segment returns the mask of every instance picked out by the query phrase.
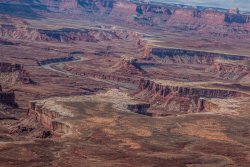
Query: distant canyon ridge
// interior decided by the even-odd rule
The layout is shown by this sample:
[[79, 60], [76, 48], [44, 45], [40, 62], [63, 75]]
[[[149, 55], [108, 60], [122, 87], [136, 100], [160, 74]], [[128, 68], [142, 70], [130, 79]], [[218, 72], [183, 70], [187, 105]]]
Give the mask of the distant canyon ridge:
[[74, 18], [85, 20], [105, 21], [106, 23], [110, 23], [118, 25], [124, 25], [141, 29], [150, 28], [155, 29], [166, 30], [176, 32], [194, 32], [200, 34], [204, 34], [216, 37], [222, 37], [245, 38], [249, 36], [250, 26], [250, 15], [246, 14], [241, 14], [238, 9], [225, 10], [209, 8], [194, 8], [185, 6], [156, 3], [135, 2], [120, 0], [101, 0], [97, 1], [89, 0], [39, 0], [41, 1], [33, 0], [24, 0], [20, 1], [14, 0], [11, 2], [5, 0], [0, 3], [1, 14], [8, 14], [28, 18], [41, 18], [45, 17]]

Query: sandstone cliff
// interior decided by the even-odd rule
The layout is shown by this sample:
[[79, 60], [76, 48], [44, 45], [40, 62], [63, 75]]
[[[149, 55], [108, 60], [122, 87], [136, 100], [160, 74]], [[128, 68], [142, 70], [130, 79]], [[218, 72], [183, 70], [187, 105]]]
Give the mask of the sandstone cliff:
[[71, 43], [75, 41], [97, 42], [101, 41], [120, 40], [133, 40], [137, 43], [140, 39], [140, 35], [136, 33], [127, 31], [125, 30], [119, 30], [115, 29], [105, 30], [76, 29], [67, 28], [61, 29], [50, 30], [40, 29], [31, 28], [27, 25], [23, 26], [15, 25], [11, 25], [1, 24], [0, 27], [0, 38], [9, 39], [18, 39], [27, 40], [42, 41], [63, 42], [67, 43], [69, 42]]
[[138, 60], [137, 59], [133, 57], [123, 56], [121, 61], [114, 65], [112, 68], [113, 69], [115, 73], [122, 73], [122, 75], [129, 75], [127, 76], [134, 75], [138, 75], [142, 76], [146, 74], [146, 71], [143, 70], [138, 62]]
[[51, 109], [46, 108], [43, 104], [35, 101], [31, 101], [33, 102], [30, 102], [29, 113], [30, 117], [34, 118], [36, 121], [40, 123], [45, 127], [51, 130], [52, 131], [56, 131], [60, 133], [65, 133], [63, 134], [69, 133], [70, 129], [70, 126], [61, 121], [60, 118], [63, 118], [64, 116], [58, 112]]
[[159, 48], [151, 48], [145, 47], [144, 54], [144, 59], [155, 59], [162, 62], [167, 63], [187, 64], [197, 64], [212, 65], [214, 64], [216, 59], [229, 60], [244, 60], [247, 58], [246, 57], [238, 55], [231, 55], [216, 53], [189, 50], [179, 49]]
[[221, 99], [228, 98], [232, 98], [250, 96], [240, 92], [229, 90], [202, 88], [168, 85], [162, 85], [149, 80], [142, 79], [139, 84], [138, 91], [135, 95], [137, 98], [147, 99], [150, 104], [152, 108], [150, 109], [153, 115], [162, 115], [160, 116], [175, 114], [180, 114], [192, 112], [200, 112], [205, 110], [203, 102], [201, 99], [206, 98], [223, 98]]
[[[35, 0], [26, 2], [30, 5], [28, 9], [27, 6], [20, 8], [19, 14], [30, 16], [32, 12], [34, 16], [46, 17], [50, 17], [55, 15], [61, 17], [74, 17], [87, 19], [106, 20], [106, 21], [118, 24], [142, 27], [148, 27], [171, 31], [186, 32], [194, 32], [208, 35], [216, 37], [245, 38], [249, 37], [250, 28], [249, 15], [238, 13], [240, 12], [234, 13], [228, 11], [208, 8], [198, 8], [156, 3], [133, 2], [122, 0], [102, 0], [98, 1], [86, 0], [46, 0], [34, 1]], [[15, 0], [10, 3], [9, 1], [3, 0], [3, 3], [7, 3], [11, 7], [14, 3], [17, 4], [24, 5], [19, 1]], [[2, 13], [10, 13], [7, 8]], [[15, 12], [11, 13], [15, 15]]]
[[30, 78], [29, 74], [24, 68], [21, 64], [14, 64], [2, 62], [0, 62], [0, 84], [5, 87], [5, 86], [9, 86], [8, 87], [17, 83], [33, 84], [35, 82]]
[[2, 89], [1, 84], [0, 87], [0, 103], [6, 105], [13, 106], [11, 107], [17, 106], [16, 102], [15, 101], [15, 96], [14, 92], [4, 92]]
[[237, 80], [241, 79], [245, 76], [250, 73], [250, 70], [248, 66], [243, 64], [238, 63], [222, 62], [216, 62], [210, 67], [211, 72], [215, 73], [218, 77], [228, 80]]

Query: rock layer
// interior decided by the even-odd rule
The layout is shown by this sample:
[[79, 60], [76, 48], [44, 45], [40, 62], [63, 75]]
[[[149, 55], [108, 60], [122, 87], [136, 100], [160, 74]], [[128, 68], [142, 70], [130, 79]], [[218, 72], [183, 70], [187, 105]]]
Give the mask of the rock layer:
[[12, 64], [10, 63], [0, 62], [0, 83], [4, 86], [9, 86], [18, 83], [18, 82], [28, 84], [34, 83], [30, 77], [29, 74], [24, 68], [21, 64]]
[[230, 98], [245, 97], [250, 96], [247, 94], [230, 90], [215, 89], [205, 88], [200, 88], [180, 86], [166, 85], [162, 85], [149, 80], [141, 79], [139, 86], [138, 91], [134, 96], [144, 99], [148, 99], [148, 101], [152, 107], [150, 110], [155, 114], [153, 115], [159, 115], [180, 114], [192, 112], [200, 112], [204, 110], [205, 103], [201, 99], [207, 98], [211, 99], [214, 98], [218, 98], [225, 99]]
[[95, 42], [104, 41], [108, 41], [116, 39], [118, 40], [120, 39], [124, 40], [128, 39], [132, 39], [136, 41], [139, 40], [139, 35], [135, 33], [121, 30], [103, 30], [77, 29], [67, 28], [51, 30], [41, 29], [30, 28], [28, 25], [7, 25], [4, 24], [0, 25], [0, 38], [13, 39], [31, 40], [38, 41], [45, 41], [58, 42], [71, 43], [77, 41]]
[[63, 117], [59, 112], [55, 111], [54, 111], [43, 106], [43, 104], [38, 103], [40, 102], [32, 101], [31, 103], [30, 101], [29, 114], [29, 115], [35, 119], [36, 121], [40, 123], [45, 127], [51, 130], [51, 131], [55, 131], [61, 133], [65, 133], [63, 134], [69, 133], [71, 127], [58, 119]]
[[[118, 24], [142, 27], [148, 27], [178, 32], [195, 32], [216, 37], [245, 38], [249, 37], [250, 28], [249, 15], [238, 12], [233, 12], [221, 9], [201, 8], [196, 8], [188, 6], [182, 6], [158, 3], [147, 3], [135, 1], [115, 0], [106, 0], [96, 1], [82, 0], [62, 1], [54, 0], [28, 1], [25, 6], [19, 1], [15, 0], [10, 3], [8, 0], [3, 0], [1, 5], [4, 7], [2, 13], [11, 13], [9, 10], [17, 4], [23, 5], [19, 12], [13, 10], [12, 15], [16, 15], [20, 16], [20, 13], [27, 17], [50, 17], [54, 15], [61, 17], [76, 17], [78, 18], [103, 20]], [[51, 14], [46, 14], [48, 10]], [[8, 7], [6, 9], [6, 2]]]
[[246, 57], [238, 55], [231, 55], [216, 53], [189, 50], [179, 49], [158, 48], [157, 48], [146, 48], [144, 52], [144, 58], [147, 59], [156, 59], [163, 62], [168, 63], [187, 64], [197, 64], [212, 65], [216, 62], [214, 61], [220, 59], [223, 60], [244, 60], [247, 58]]
[[120, 62], [116, 64], [112, 67], [115, 71], [115, 72], [119, 72], [123, 74], [124, 76], [124, 74], [129, 75], [143, 75], [147, 72], [143, 70], [140, 66], [140, 64], [139, 64], [137, 59], [133, 57], [124, 56], [124, 58], [123, 56], [121, 61], [122, 62]]
[[211, 69], [211, 71], [215, 73], [218, 77], [228, 80], [238, 80], [242, 78], [248, 74], [250, 73], [249, 67], [246, 65], [242, 65], [238, 63], [234, 63], [220, 62], [215, 62], [210, 69]]

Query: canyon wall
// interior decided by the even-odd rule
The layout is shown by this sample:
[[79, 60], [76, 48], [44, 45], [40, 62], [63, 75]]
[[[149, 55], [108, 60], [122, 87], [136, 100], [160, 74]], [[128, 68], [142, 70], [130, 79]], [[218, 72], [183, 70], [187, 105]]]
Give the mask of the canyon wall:
[[153, 116], [151, 115], [153, 114], [146, 111], [150, 108], [150, 104], [145, 104], [147, 103], [143, 104], [143, 103], [141, 104], [128, 104], [127, 109], [133, 112], [144, 115], [151, 116]]
[[0, 84], [3, 86], [9, 86], [13, 85], [17, 83], [34, 84], [34, 81], [30, 78], [29, 74], [24, 68], [21, 64], [14, 64], [2, 62], [0, 62]]
[[145, 48], [144, 53], [144, 59], [148, 60], [152, 59], [156, 59], [162, 62], [167, 63], [187, 64], [197, 64], [212, 65], [214, 64], [216, 59], [229, 60], [244, 60], [247, 58], [246, 57], [238, 55], [231, 55], [216, 53], [189, 50], [179, 49], [159, 48]]
[[140, 64], [136, 58], [127, 56], [123, 56], [121, 61], [116, 64], [113, 66], [112, 67], [113, 71], [115, 71], [115, 73], [121, 73], [123, 75], [127, 75], [127, 76], [131, 75], [135, 75], [144, 76], [146, 73], [146, 71], [141, 68]]
[[[80, 19], [84, 19], [106, 21], [115, 24], [120, 24], [128, 26], [148, 27], [177, 32], [194, 32], [211, 36], [219, 37], [242, 38], [247, 38], [250, 34], [250, 16], [246, 14], [241, 14], [240, 12], [234, 13], [230, 11], [220, 9], [204, 8], [196, 8], [188, 6], [182, 6], [158, 3], [147, 3], [135, 1], [134, 2], [123, 0], [102, 0], [98, 1], [86, 0], [42, 0], [38, 1], [32, 0], [26, 1], [25, 6], [21, 1], [14, 0], [11, 2], [4, 0], [0, 3], [3, 7], [2, 14], [10, 14], [20, 16], [35, 17], [53, 17], [53, 16], [65, 18], [66, 17], [74, 17]], [[17, 4], [21, 5], [19, 12], [15, 11], [8, 11]]]
[[70, 62], [78, 59], [74, 58], [74, 56], [69, 56], [67, 57], [58, 58], [54, 58], [38, 61], [37, 64], [41, 66], [44, 65], [52, 64], [55, 63], [66, 62]]
[[200, 97], [209, 98], [224, 98], [237, 97], [246, 96], [248, 95], [240, 92], [229, 90], [216, 89], [204, 88], [183, 87], [178, 86], [166, 85], [162, 85], [149, 80], [144, 80], [143, 78], [140, 82], [139, 87], [140, 90], [145, 90], [149, 91], [154, 94], [157, 94], [163, 97], [173, 94], [180, 96]]
[[31, 103], [30, 101], [29, 111], [29, 115], [35, 119], [36, 121], [40, 123], [45, 127], [51, 130], [52, 131], [56, 131], [60, 133], [65, 133], [63, 134], [69, 133], [70, 129], [70, 126], [59, 120], [59, 119], [63, 117], [59, 112], [48, 109], [38, 102], [32, 101]]
[[218, 106], [219, 105], [212, 102], [208, 99], [204, 98], [200, 98], [197, 105], [197, 112], [215, 112], [219, 110], [221, 108]]
[[144, 46], [144, 51], [143, 60], [154, 61], [169, 64], [175, 64], [198, 65], [205, 65], [204, 67], [206, 68], [204, 72], [208, 72], [212, 74], [216, 77], [225, 80], [230, 80], [235, 81], [240, 79], [244, 77], [250, 73], [250, 69], [248, 63], [249, 65], [250, 60], [248, 57], [240, 55], [233, 55], [218, 53], [199, 51], [179, 49], [165, 48], [151, 48]]
[[249, 74], [250, 74], [250, 69], [248, 65], [246, 64], [240, 64], [236, 62], [237, 63], [230, 62], [232, 63], [226, 62], [216, 62], [208, 69], [220, 78], [222, 78], [226, 80], [238, 80]]
[[[177, 31], [192, 32], [194, 31], [212, 36], [223, 37], [230, 37], [245, 38], [249, 36], [250, 28], [249, 15], [238, 13], [240, 12], [234, 13], [222, 9], [200, 8], [195, 8], [188, 6], [181, 6], [158, 3], [154, 3], [134, 2], [122, 0], [102, 0], [98, 1], [82, 0], [41, 0], [40, 2], [32, 1], [28, 2], [37, 14], [43, 16], [45, 12], [41, 8], [38, 10], [38, 6], [43, 6], [45, 9], [50, 11], [50, 17], [54, 14], [60, 13], [61, 17], [74, 16], [79, 18], [90, 19], [94, 17], [98, 20], [104, 20], [115, 23], [133, 26], [159, 28], [171, 31]], [[47, 12], [44, 16], [48, 16]]]
[[4, 92], [0, 91], [0, 103], [6, 105], [16, 107], [14, 106], [18, 106], [17, 105], [15, 101], [15, 96], [14, 92]]
[[163, 116], [175, 114], [182, 114], [205, 111], [208, 111], [208, 108], [205, 108], [210, 105], [201, 100], [205, 98], [211, 99], [216, 98], [225, 99], [229, 98], [246, 97], [250, 95], [244, 93], [231, 90], [215, 89], [208, 88], [190, 87], [184, 86], [164, 85], [148, 80], [141, 79], [138, 89], [138, 92], [134, 94], [136, 98], [137, 97], [148, 101], [151, 105], [149, 112], [151, 111], [152, 115]]
[[79, 30], [77, 29], [67, 28], [51, 30], [40, 29], [30, 28], [26, 25], [11, 25], [1, 24], [0, 27], [0, 37], [6, 39], [19, 39], [26, 40], [43, 41], [60, 42], [71, 43], [75, 41], [97, 42], [101, 41], [120, 40], [133, 40], [137, 43], [140, 39], [140, 35], [134, 32], [131, 32], [123, 30], [116, 30], [109, 28], [111, 29], [105, 30], [83, 29]]
[[115, 81], [125, 83], [138, 84], [139, 82], [139, 78], [131, 78], [131, 76], [125, 77], [127, 76], [121, 76], [113, 74], [104, 73], [96, 72], [85, 72], [83, 73], [76, 73], [76, 74], [88, 77], [99, 78], [101, 79]]

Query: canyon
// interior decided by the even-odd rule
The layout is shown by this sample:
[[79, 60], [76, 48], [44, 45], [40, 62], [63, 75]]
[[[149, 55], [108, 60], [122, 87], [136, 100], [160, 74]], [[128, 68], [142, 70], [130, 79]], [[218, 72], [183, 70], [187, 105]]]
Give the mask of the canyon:
[[50, 166], [54, 167], [83, 166], [184, 166], [188, 167], [195, 166], [238, 166], [249, 167], [250, 107], [250, 57], [249, 50], [250, 14], [239, 9], [226, 9], [140, 1], [108, 0], [1, 0], [0, 5], [0, 141], [0, 166], [24, 167], [29, 166]]
[[[160, 4], [151, 4], [135, 2], [130, 2], [121, 0], [117, 1], [110, 0], [100, 1], [77, 1], [79, 0], [67, 1], [43, 0], [41, 1], [30, 1], [31, 6], [24, 5], [18, 1], [14, 1], [10, 4], [6, 1], [2, 1], [1, 5], [3, 9], [3, 13], [9, 13], [12, 8], [14, 9], [23, 5], [23, 11], [18, 12], [30, 17], [43, 17], [49, 15], [52, 13], [59, 13], [58, 18], [61, 13], [69, 16], [90, 18], [98, 16], [101, 17], [97, 20], [104, 20], [108, 22], [116, 23], [133, 26], [134, 25], [142, 27], [150, 27], [163, 29], [167, 29], [171, 31], [186, 32], [193, 32], [210, 35], [215, 37], [246, 38], [249, 34], [249, 15], [242, 13], [234, 13], [228, 10], [204, 8], [200, 9], [188, 6], [184, 7], [180, 7], [176, 5]], [[13, 15], [18, 15], [14, 11]], [[9, 8], [5, 7], [7, 3]], [[119, 18], [115, 17], [119, 15]]]
[[238, 92], [233, 90], [229, 90], [206, 88], [178, 86], [170, 85], [166, 85], [148, 80], [141, 79], [138, 92], [134, 95], [140, 98], [144, 99], [146, 98], [149, 103], [152, 104], [152, 115], [156, 114], [155, 115], [159, 116], [164, 115], [192, 113], [198, 112], [209, 111], [213, 111], [206, 108], [207, 100], [203, 99], [219, 99], [243, 97], [249, 97], [249, 94], [241, 93], [243, 92]]
[[15, 100], [15, 96], [14, 92], [4, 92], [0, 86], [0, 103], [6, 105], [14, 107], [18, 105], [16, 103]]

